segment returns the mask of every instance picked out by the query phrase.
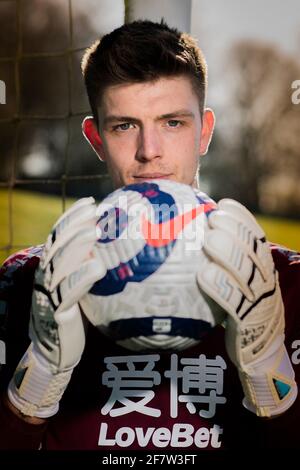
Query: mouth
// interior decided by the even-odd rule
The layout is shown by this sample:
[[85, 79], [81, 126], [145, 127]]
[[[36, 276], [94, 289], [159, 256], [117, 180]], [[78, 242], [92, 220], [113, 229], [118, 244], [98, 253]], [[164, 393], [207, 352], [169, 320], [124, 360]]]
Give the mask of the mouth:
[[139, 180], [137, 181], [142, 181], [156, 179], [170, 179], [172, 175], [172, 174], [153, 173], [143, 173], [145, 174], [138, 175], [134, 175], [134, 179]]

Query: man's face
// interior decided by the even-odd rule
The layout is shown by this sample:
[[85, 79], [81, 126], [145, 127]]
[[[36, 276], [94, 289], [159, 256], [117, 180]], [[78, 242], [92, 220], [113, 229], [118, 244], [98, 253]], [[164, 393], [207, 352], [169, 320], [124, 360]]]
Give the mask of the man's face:
[[99, 111], [100, 121], [100, 133], [102, 144], [100, 155], [102, 159], [106, 161], [110, 175], [116, 188], [124, 185], [141, 182], [155, 178], [165, 178], [190, 185], [194, 185], [198, 166], [199, 156], [205, 153], [210, 140], [214, 122], [209, 122], [207, 127], [207, 112], [211, 112], [210, 121], [214, 119], [211, 111], [205, 111], [202, 126], [198, 99], [188, 78], [181, 76], [174, 78], [162, 78], [156, 81], [134, 84], [127, 84], [109, 87], [105, 90]]

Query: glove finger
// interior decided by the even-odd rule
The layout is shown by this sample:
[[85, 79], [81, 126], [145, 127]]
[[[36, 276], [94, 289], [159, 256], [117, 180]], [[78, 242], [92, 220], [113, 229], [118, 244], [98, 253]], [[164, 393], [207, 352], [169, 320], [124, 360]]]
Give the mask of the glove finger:
[[[219, 210], [211, 214], [209, 218], [209, 224], [210, 230], [205, 234], [205, 238], [211, 238], [212, 250], [211, 255], [220, 257], [225, 258], [231, 257], [234, 265], [241, 259], [243, 254], [250, 258], [265, 281], [273, 271], [273, 263], [268, 245], [263, 241], [257, 237], [250, 227], [223, 210]], [[214, 237], [209, 234], [216, 233]]]
[[87, 198], [82, 198], [78, 200], [67, 209], [59, 218], [56, 222], [53, 227], [53, 230], [56, 230], [57, 228], [61, 223], [61, 222], [70, 217], [73, 219], [73, 215], [76, 219], [79, 216], [82, 211], [84, 212], [86, 207], [94, 206], [95, 205], [95, 201], [93, 197], [85, 197]]
[[90, 257], [94, 245], [96, 241], [96, 233], [95, 226], [89, 228], [85, 228], [76, 233], [66, 246], [64, 246], [56, 252], [53, 258], [53, 264], [54, 270], [51, 278], [50, 291], [57, 287], [60, 282], [74, 271], [85, 261]]
[[238, 202], [232, 199], [226, 198], [219, 201], [218, 205], [219, 209], [225, 212], [232, 217], [236, 221], [235, 226], [238, 221], [241, 225], [242, 224], [239, 228], [240, 232], [239, 235], [242, 241], [243, 239], [247, 240], [247, 231], [251, 231], [253, 235], [259, 239], [265, 238], [265, 233], [257, 222], [255, 218], [247, 208]]
[[[80, 268], [69, 275], [61, 282], [57, 290], [57, 299], [60, 304], [56, 312], [57, 313], [70, 307], [75, 303], [79, 301], [83, 295], [87, 293], [95, 282], [101, 279], [106, 273], [106, 268], [98, 257], [94, 256], [96, 252], [94, 250], [93, 258], [83, 263]], [[53, 292], [54, 301], [56, 302], [55, 296]]]
[[67, 369], [74, 366], [83, 352], [85, 344], [85, 335], [84, 318], [80, 311], [78, 303], [77, 303], [62, 312], [55, 313], [55, 317], [58, 327], [58, 337], [64, 341], [60, 340], [59, 355], [60, 355], [58, 364], [61, 369]]
[[221, 266], [211, 261], [203, 251], [201, 254], [200, 264], [201, 268], [197, 274], [197, 282], [199, 287], [211, 298], [227, 312], [232, 316], [237, 319], [237, 309], [241, 301], [241, 293], [239, 285], [230, 273]]
[[96, 225], [96, 205], [92, 202], [93, 198], [85, 198], [90, 201], [82, 201], [86, 203], [79, 204], [75, 207], [72, 206], [72, 211], [64, 213], [54, 227], [47, 240], [41, 262], [41, 267], [44, 268], [50, 261], [58, 250], [63, 246], [68, 243], [70, 239], [74, 237], [74, 234], [79, 230]]
[[249, 301], [254, 301], [255, 297], [260, 295], [269, 288], [268, 284], [274, 276], [272, 271], [270, 278], [266, 284], [261, 274], [261, 262], [238, 241], [229, 234], [218, 229], [209, 231], [206, 235], [203, 248], [215, 263], [221, 266], [228, 271], [238, 284], [240, 289]]
[[[209, 258], [204, 252], [202, 252], [200, 262], [201, 269], [197, 274], [197, 281], [199, 288], [205, 292], [210, 297], [228, 313], [233, 318], [235, 322], [244, 321], [247, 317], [247, 323], [249, 334], [255, 329], [255, 335], [261, 334], [268, 329], [268, 325], [273, 328], [274, 309], [273, 294], [279, 287], [276, 281], [276, 275], [273, 281], [272, 290], [268, 292], [258, 293], [254, 301], [250, 301], [241, 290], [240, 286], [232, 274]], [[256, 306], [260, 305], [260, 315], [254, 313], [258, 311], [252, 308]]]

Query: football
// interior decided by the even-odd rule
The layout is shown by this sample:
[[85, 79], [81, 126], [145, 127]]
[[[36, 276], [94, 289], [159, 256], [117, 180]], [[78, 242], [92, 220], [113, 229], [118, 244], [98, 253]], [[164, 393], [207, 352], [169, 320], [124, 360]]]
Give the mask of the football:
[[152, 350], [182, 350], [195, 344], [215, 326], [224, 319], [213, 311], [200, 292], [196, 280], [196, 273], [201, 267], [200, 256], [203, 243], [204, 229], [209, 213], [216, 209], [216, 204], [205, 194], [186, 185], [167, 180], [153, 180], [137, 184], [129, 185], [113, 192], [100, 203], [97, 209], [97, 258], [106, 266], [106, 273], [103, 278], [96, 282], [81, 302], [82, 309], [90, 321], [94, 325], [120, 345], [133, 351]]

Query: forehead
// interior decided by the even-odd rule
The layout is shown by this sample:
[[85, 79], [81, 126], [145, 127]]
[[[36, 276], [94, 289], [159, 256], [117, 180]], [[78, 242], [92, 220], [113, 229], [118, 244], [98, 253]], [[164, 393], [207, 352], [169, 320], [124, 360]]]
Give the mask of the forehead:
[[103, 117], [109, 114], [138, 116], [142, 113], [147, 113], [162, 114], [171, 112], [177, 109], [189, 109], [194, 112], [199, 106], [199, 101], [189, 78], [181, 76], [179, 77], [161, 78], [157, 80], [153, 81], [138, 83], [130, 83], [107, 87], [103, 94], [101, 107], [99, 109], [99, 115]]

